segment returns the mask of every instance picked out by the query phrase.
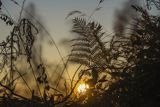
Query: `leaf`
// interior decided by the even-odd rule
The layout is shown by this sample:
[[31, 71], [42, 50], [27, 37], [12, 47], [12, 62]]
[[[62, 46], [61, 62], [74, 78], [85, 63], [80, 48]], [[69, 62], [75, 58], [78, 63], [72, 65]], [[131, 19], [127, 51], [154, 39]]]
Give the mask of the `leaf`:
[[138, 11], [138, 9], [135, 5], [131, 5], [131, 7], [137, 11]]
[[100, 4], [104, 2], [104, 0], [100, 0], [99, 3]]
[[73, 10], [75, 11], [72, 11], [67, 15], [65, 19], [66, 19], [71, 16], [75, 14], [82, 14], [82, 12], [77, 10]]
[[72, 51], [80, 51], [88, 53], [90, 53], [90, 49], [85, 47], [76, 47], [78, 48], [73, 48]]

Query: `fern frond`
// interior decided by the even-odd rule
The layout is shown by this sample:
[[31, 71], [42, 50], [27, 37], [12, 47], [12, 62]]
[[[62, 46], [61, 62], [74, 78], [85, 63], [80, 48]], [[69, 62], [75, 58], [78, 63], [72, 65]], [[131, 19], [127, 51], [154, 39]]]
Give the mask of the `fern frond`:
[[[72, 56], [72, 60], [73, 60], [78, 63], [84, 62], [84, 59], [91, 64], [96, 65], [98, 64], [99, 66], [102, 61], [104, 65], [104, 59], [106, 59], [106, 64], [107, 62], [106, 55], [107, 55], [105, 46], [105, 42], [103, 42], [101, 38], [102, 38], [105, 33], [106, 32], [102, 32], [102, 28], [103, 29], [101, 25], [93, 21], [94, 22], [87, 22], [86, 19], [82, 18], [75, 18], [74, 20], [73, 18], [73, 23], [72, 32], [77, 34], [78, 36], [77, 38], [72, 40], [73, 44], [72, 47], [73, 47], [72, 51], [73, 53], [69, 56]], [[87, 63], [86, 65], [88, 66]], [[84, 64], [86, 63], [82, 63]]]
[[87, 37], [83, 37], [83, 39], [81, 36], [80, 38], [72, 39], [71, 42], [75, 42], [79, 41], [80, 42], [84, 42], [82, 41], [88, 42], [88, 38]]
[[[87, 26], [86, 22], [87, 23], [86, 21], [83, 19], [82, 18], [75, 18], [75, 19], [73, 19], [73, 27], [72, 30], [73, 32], [75, 32], [75, 33], [77, 32], [80, 31], [80, 32], [84, 32]], [[75, 32], [75, 31], [77, 31]]]
[[72, 51], [83, 52], [90, 53], [90, 49], [85, 47], [75, 47], [77, 48], [73, 48]]
[[79, 42], [72, 45], [73, 46], [80, 46], [89, 47], [89, 44], [84, 42]]

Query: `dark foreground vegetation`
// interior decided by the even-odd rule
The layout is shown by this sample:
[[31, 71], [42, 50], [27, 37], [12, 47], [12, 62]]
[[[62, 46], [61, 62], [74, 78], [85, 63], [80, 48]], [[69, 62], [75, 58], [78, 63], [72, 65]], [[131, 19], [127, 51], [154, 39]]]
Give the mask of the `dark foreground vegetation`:
[[[160, 54], [160, 15], [153, 15], [150, 11], [154, 6], [159, 13], [160, 5], [160, 0], [147, 0], [147, 8], [145, 9], [141, 7], [138, 1], [130, 0], [124, 5], [123, 9], [116, 13], [116, 17], [113, 29], [114, 32], [110, 34], [106, 34], [104, 31], [103, 26], [95, 21], [91, 20], [92, 15], [101, 9], [101, 4], [105, 1], [100, 0], [97, 6], [89, 17], [85, 16], [83, 12], [77, 10], [69, 13], [66, 19], [75, 14], [79, 15], [72, 20], [72, 27], [71, 32], [76, 35], [74, 39], [72, 39], [72, 48], [71, 53], [66, 60], [63, 59], [58, 48], [53, 39], [50, 39], [56, 47], [62, 59], [64, 66], [60, 78], [58, 78], [55, 87], [50, 84], [53, 84], [49, 80], [48, 75], [46, 72], [47, 66], [41, 61], [35, 64], [33, 49], [36, 37], [36, 35], [40, 32], [38, 26], [42, 27], [47, 33], [47, 31], [40, 23], [37, 25], [33, 24], [32, 20], [20, 17], [18, 23], [13, 22], [12, 18], [5, 14], [0, 14], [0, 19], [8, 26], [12, 26], [13, 29], [8, 37], [0, 43], [0, 74], [1, 78], [0, 83], [0, 107], [52, 107], [56, 106], [73, 107], [160, 107]], [[71, 79], [70, 83], [64, 83], [64, 92], [59, 91], [58, 87], [62, 78], [63, 73], [67, 69], [68, 62], [77, 63], [79, 66]], [[36, 82], [36, 88], [33, 89], [29, 86], [24, 74], [20, 72], [17, 65], [16, 65], [19, 58], [25, 59], [29, 68], [31, 74]], [[16, 90], [16, 80], [21, 79], [30, 93], [30, 98], [20, 95]], [[90, 86], [85, 93], [79, 94], [74, 93], [79, 81], [82, 81]], [[4, 3], [0, 1], [0, 10]], [[75, 82], [75, 76], [78, 75], [78, 78]], [[12, 0], [12, 2], [17, 3], [16, 1]]]

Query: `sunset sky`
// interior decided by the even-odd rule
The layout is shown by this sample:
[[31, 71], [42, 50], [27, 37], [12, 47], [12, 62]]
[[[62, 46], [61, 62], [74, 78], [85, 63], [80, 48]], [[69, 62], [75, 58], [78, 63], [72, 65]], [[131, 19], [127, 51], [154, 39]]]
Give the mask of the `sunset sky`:
[[[71, 52], [68, 50], [72, 48], [68, 46], [66, 46], [62, 42], [64, 39], [69, 40], [75, 36], [70, 32], [72, 23], [71, 24], [71, 19], [75, 17], [74, 16], [70, 17], [67, 19], [65, 19], [68, 13], [72, 11], [77, 10], [81, 11], [89, 16], [99, 3], [99, 0], [26, 0], [24, 7], [24, 10], [22, 16], [23, 17], [27, 15], [32, 13], [33, 12], [29, 6], [30, 4], [34, 4], [35, 8], [35, 14], [37, 14], [33, 17], [37, 20], [46, 28], [50, 35], [55, 41], [63, 57], [66, 57]], [[103, 26], [103, 30], [108, 34], [112, 33], [112, 25], [114, 21], [115, 17], [115, 11], [120, 9], [123, 5], [125, 1], [129, 1], [127, 0], [104, 0], [104, 1], [100, 6], [102, 7], [100, 11], [97, 11], [91, 18], [91, 20], [93, 20], [99, 23]], [[0, 0], [3, 2], [2, 11], [4, 13], [13, 18], [13, 20], [17, 22], [20, 13], [23, 0], [16, 0], [20, 6], [18, 6], [12, 2], [11, 1], [13, 0]], [[54, 45], [50, 46], [47, 40], [43, 44], [43, 56], [44, 60], [48, 63], [55, 64], [60, 63], [61, 59]], [[0, 42], [2, 42], [10, 33], [11, 32], [13, 27], [6, 26], [4, 22], [0, 19], [0, 27], [1, 25], [0, 32]], [[71, 74], [72, 75], [75, 70], [77, 66], [73, 66], [71, 63], [68, 69], [69, 69], [69, 74]], [[44, 37], [48, 37], [48, 35], [44, 33]], [[62, 63], [61, 61], [61, 65], [63, 65]], [[30, 11], [26, 10], [29, 9]]]
[[[61, 44], [61, 40], [65, 38], [70, 38], [74, 36], [70, 33], [71, 27], [71, 18], [65, 19], [68, 13], [74, 10], [79, 10], [87, 14], [88, 15], [90, 15], [93, 10], [97, 5], [98, 4], [98, 0], [26, 0], [24, 8], [25, 7], [32, 3], [35, 5], [36, 11], [37, 16], [36, 19], [41, 19], [42, 22], [45, 27], [49, 32], [58, 45], [63, 56], [65, 56], [68, 54], [62, 46]], [[114, 18], [114, 13], [116, 9], [120, 8], [125, 0], [104, 0], [103, 4], [101, 4], [102, 9], [94, 14], [92, 18], [90, 19], [93, 19], [102, 24], [104, 29], [107, 33], [111, 33], [112, 31], [112, 25]], [[18, 17], [21, 9], [20, 7], [15, 5], [11, 0], [2, 0], [4, 5], [7, 10], [3, 9], [5, 13], [6, 12], [8, 11], [14, 20], [17, 20]], [[60, 60], [60, 58], [57, 53], [57, 50], [53, 47], [51, 47], [47, 46], [44, 51], [45, 55], [44, 55], [46, 59], [48, 59], [50, 61], [56, 61]], [[1, 37], [0, 35], [1, 41], [9, 34], [9, 33], [6, 28], [5, 24], [1, 21], [0, 20], [1, 27], [0, 31], [1, 33]], [[24, 0], [15, 0], [21, 5], [22, 5], [22, 1]], [[24, 12], [23, 12], [24, 14], [26, 13]]]

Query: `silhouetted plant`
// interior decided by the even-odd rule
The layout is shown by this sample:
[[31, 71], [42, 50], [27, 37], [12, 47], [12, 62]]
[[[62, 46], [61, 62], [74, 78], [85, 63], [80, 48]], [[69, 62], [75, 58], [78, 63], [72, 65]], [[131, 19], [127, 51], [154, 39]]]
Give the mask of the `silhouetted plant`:
[[[133, 2], [129, 1], [117, 16], [114, 28], [114, 34], [110, 41], [106, 41], [102, 38], [107, 35], [103, 30], [102, 25], [94, 21], [90, 21], [90, 19], [95, 12], [101, 9], [100, 4], [105, 0], [99, 0], [98, 5], [91, 14], [88, 19], [83, 17], [85, 15], [80, 11], [76, 10], [69, 13], [66, 19], [72, 15], [76, 14], [80, 15], [72, 20], [73, 24], [72, 33], [78, 36], [71, 40], [73, 44], [71, 52], [65, 64], [63, 58], [61, 55], [57, 46], [53, 40], [51, 41], [55, 44], [64, 65], [64, 68], [58, 80], [56, 88], [52, 87], [48, 78], [46, 67], [42, 60], [39, 62], [34, 59], [33, 51], [33, 47], [35, 40], [35, 35], [37, 35], [39, 30], [31, 20], [21, 17], [25, 0], [24, 0], [20, 16], [19, 21], [16, 25], [12, 18], [4, 14], [0, 14], [0, 19], [7, 25], [13, 26], [13, 29], [8, 37], [0, 43], [0, 55], [1, 59], [0, 66], [0, 74], [4, 73], [0, 82], [0, 99], [0, 106], [12, 107], [23, 106], [29, 106], [33, 107], [37, 106], [42, 107], [52, 107], [57, 105], [62, 106], [71, 106], [98, 107], [96, 106], [105, 107], [159, 107], [160, 105], [159, 101], [160, 97], [159, 71], [160, 67], [160, 17], [155, 15], [151, 15], [148, 11], [137, 5], [139, 3], [134, 1], [133, 5], [131, 5]], [[27, 64], [29, 64], [37, 86], [38, 90], [30, 88], [23, 76], [26, 74], [21, 74], [17, 68], [16, 64], [15, 64], [20, 56], [26, 59]], [[64, 93], [58, 90], [57, 88], [62, 77], [63, 73], [67, 66], [68, 60], [80, 65], [75, 72], [71, 80], [71, 89], [68, 88], [66, 79], [64, 85], [65, 89]], [[27, 98], [20, 95], [15, 91], [16, 85], [16, 80], [21, 78], [31, 93], [31, 98]], [[78, 84], [81, 80], [90, 86], [87, 90], [85, 94], [75, 95], [74, 92]], [[156, 7], [159, 8], [158, 1], [152, 0]], [[19, 5], [15, 0], [11, 0], [14, 4]], [[77, 81], [74, 80], [78, 72], [78, 77]], [[0, 0], [0, 9], [3, 4]], [[54, 94], [49, 92], [54, 89]], [[84, 65], [85, 69], [79, 69]], [[149, 10], [151, 5], [148, 0], [149, 6]], [[138, 14], [138, 18], [134, 16]], [[37, 90], [40, 95], [37, 95]], [[73, 86], [73, 80], [75, 83]]]
[[97, 65], [96, 66], [100, 65], [100, 66], [105, 64], [106, 63], [105, 58], [104, 60], [106, 54], [102, 54], [105, 53], [106, 53], [105, 43], [101, 40], [104, 34], [105, 33], [100, 30], [102, 30], [102, 26], [99, 24], [94, 23], [96, 22], [91, 22], [87, 23], [85, 19], [78, 18], [74, 18], [76, 19], [73, 19], [73, 25], [72, 32], [79, 35], [77, 36], [80, 36], [72, 40], [73, 42], [72, 48], [73, 46], [72, 53], [70, 59], [70, 60], [78, 63], [83, 64], [89, 67], [93, 65]]
[[147, 9], [151, 10], [153, 5], [159, 10], [160, 10], [160, 0], [146, 0]]
[[[88, 90], [87, 94], [82, 96], [82, 100], [81, 98], [75, 102], [70, 105], [75, 106], [92, 106], [126, 107], [136, 107], [134, 106], [147, 107], [153, 106], [157, 107], [160, 105], [158, 101], [159, 97], [159, 87], [158, 80], [159, 71], [158, 73], [159, 67], [159, 62], [160, 58], [159, 53], [159, 16], [155, 16], [151, 15], [144, 9], [139, 6], [132, 5], [132, 8], [141, 16], [136, 18], [132, 17], [128, 20], [133, 23], [126, 23], [130, 25], [129, 31], [126, 35], [126, 30], [129, 30], [123, 25], [118, 27], [124, 27], [119, 31], [115, 30], [115, 36], [111, 39], [109, 51], [107, 51], [109, 55], [109, 66], [105, 66], [104, 71], [108, 70], [107, 74], [111, 75], [111, 80], [101, 79], [104, 81], [108, 81], [106, 85], [107, 87], [100, 95], [100, 90], [96, 91], [92, 89], [93, 90]], [[97, 96], [92, 93], [90, 98], [90, 91], [98, 94]], [[84, 104], [81, 103], [86, 100], [88, 96], [87, 102]], [[86, 47], [86, 45], [80, 45], [82, 47]], [[83, 42], [78, 43], [83, 44]], [[97, 69], [99, 73], [100, 70]], [[79, 32], [84, 33], [86, 32]], [[95, 66], [96, 69], [96, 63]], [[98, 83], [95, 84], [98, 85]]]

